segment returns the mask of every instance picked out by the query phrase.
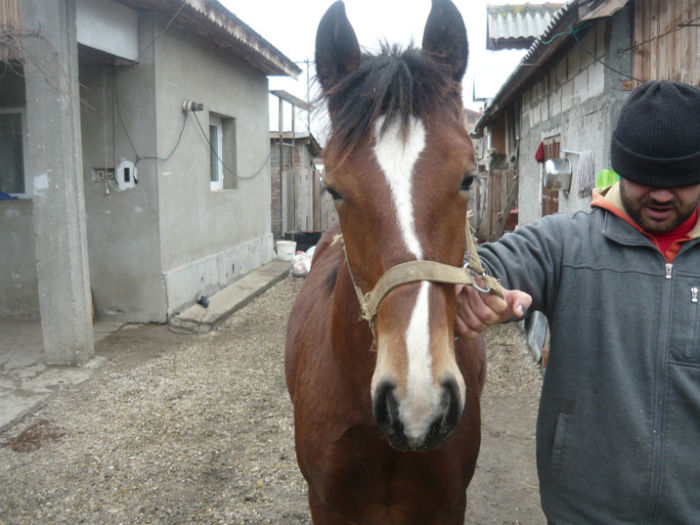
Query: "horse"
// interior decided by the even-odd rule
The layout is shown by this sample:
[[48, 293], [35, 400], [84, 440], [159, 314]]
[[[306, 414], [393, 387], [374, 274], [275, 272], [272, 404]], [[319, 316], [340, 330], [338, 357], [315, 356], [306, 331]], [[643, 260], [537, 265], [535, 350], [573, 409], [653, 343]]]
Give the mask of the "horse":
[[457, 270], [462, 265], [467, 233], [467, 198], [461, 187], [473, 178], [474, 156], [472, 145], [462, 121], [461, 81], [467, 65], [468, 45], [463, 19], [450, 0], [433, 0], [420, 48], [383, 45], [380, 54], [362, 53], [342, 2], [333, 3], [322, 18], [317, 29], [315, 58], [317, 74], [330, 117], [330, 135], [324, 150], [324, 184], [336, 207], [339, 221], [318, 240], [310, 271], [294, 303], [288, 321], [285, 348], [285, 376], [294, 411], [295, 444], [298, 466], [307, 482], [310, 511], [314, 524], [462, 524], [465, 516], [467, 486], [472, 478], [480, 444], [480, 396], [486, 372], [483, 339], [461, 340], [454, 337], [456, 297], [454, 284], [430, 278], [405, 279], [388, 287], [369, 312], [364, 300], [386, 274], [406, 263], [427, 263]]

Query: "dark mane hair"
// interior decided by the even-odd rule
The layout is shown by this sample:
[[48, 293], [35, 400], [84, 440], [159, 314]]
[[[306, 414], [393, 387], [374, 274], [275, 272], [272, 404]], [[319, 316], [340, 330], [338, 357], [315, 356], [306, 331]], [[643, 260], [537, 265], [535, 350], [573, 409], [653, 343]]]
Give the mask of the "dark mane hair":
[[385, 118], [380, 134], [384, 132], [392, 120], [400, 117], [402, 133], [406, 133], [410, 116], [428, 119], [438, 107], [453, 99], [456, 104], [460, 102], [460, 87], [446, 68], [419, 49], [412, 47], [402, 50], [396, 46], [383, 44], [379, 55], [364, 54], [359, 67], [323, 94], [327, 101], [332, 122], [333, 140], [337, 149], [343, 156], [349, 153], [373, 125], [378, 117], [384, 114]]

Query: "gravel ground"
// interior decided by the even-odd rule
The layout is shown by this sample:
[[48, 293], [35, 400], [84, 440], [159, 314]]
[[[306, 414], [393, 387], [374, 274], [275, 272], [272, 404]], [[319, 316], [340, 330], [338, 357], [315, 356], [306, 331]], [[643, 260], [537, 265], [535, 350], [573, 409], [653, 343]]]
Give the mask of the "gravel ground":
[[[158, 325], [125, 327], [99, 344], [96, 352], [107, 359], [85, 383], [59, 391], [44, 407], [0, 435], [0, 524], [86, 523], [91, 524], [179, 523], [240, 524], [310, 524], [306, 500], [306, 488], [295, 461], [291, 407], [283, 377], [283, 354], [286, 319], [302, 279], [284, 279], [209, 334], [179, 336]], [[489, 373], [483, 400], [483, 443], [477, 471], [469, 492], [468, 523], [541, 524], [534, 464], [534, 421], [541, 374], [525, 350], [523, 334], [516, 324], [491, 329], [489, 336]]]

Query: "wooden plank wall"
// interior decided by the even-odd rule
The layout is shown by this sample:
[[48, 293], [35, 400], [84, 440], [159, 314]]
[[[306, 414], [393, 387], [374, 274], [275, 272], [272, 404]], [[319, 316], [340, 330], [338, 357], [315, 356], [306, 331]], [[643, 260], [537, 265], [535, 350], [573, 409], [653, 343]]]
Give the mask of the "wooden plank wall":
[[517, 207], [517, 178], [515, 169], [506, 169], [492, 168], [489, 172], [489, 180], [487, 201], [486, 217], [485, 240], [493, 241], [496, 240], [503, 234], [505, 225], [510, 215], [510, 211], [513, 207]]
[[635, 0], [634, 51], [633, 76], [642, 80], [672, 80], [700, 86], [700, 0]]
[[21, 27], [20, 0], [0, 0], [0, 31], [5, 31], [8, 29], [18, 29]]
[[20, 0], [0, 0], [0, 62], [10, 60], [17, 60], [20, 56], [18, 45], [21, 41], [17, 35], [12, 34], [21, 31], [21, 19]]

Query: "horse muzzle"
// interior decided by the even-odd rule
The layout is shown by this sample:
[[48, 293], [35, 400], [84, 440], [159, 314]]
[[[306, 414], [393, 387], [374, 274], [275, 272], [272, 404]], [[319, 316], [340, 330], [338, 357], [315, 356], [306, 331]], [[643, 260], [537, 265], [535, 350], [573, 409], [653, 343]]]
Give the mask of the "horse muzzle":
[[435, 409], [416, 410], [406, 402], [401, 403], [396, 396], [396, 385], [390, 381], [385, 381], [377, 385], [373, 398], [373, 416], [378, 426], [393, 448], [400, 451], [429, 451], [437, 448], [445, 442], [459, 421], [463, 408], [463, 402], [457, 384], [454, 380], [450, 379], [442, 382], [440, 386], [439, 403]]

